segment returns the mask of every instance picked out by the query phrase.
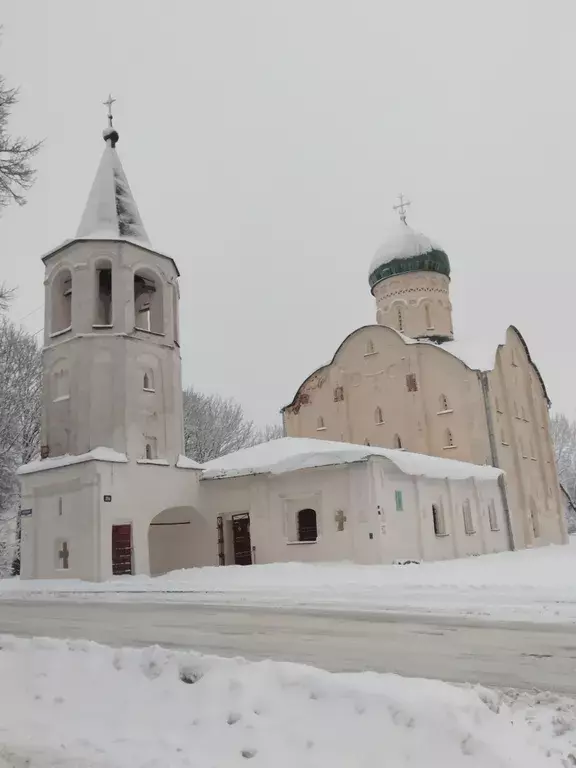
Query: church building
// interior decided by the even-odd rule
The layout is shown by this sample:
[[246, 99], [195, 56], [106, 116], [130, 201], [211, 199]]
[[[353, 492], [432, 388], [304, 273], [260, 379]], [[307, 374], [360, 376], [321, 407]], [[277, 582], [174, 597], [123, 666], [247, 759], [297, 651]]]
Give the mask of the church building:
[[283, 413], [287, 436], [200, 465], [184, 456], [180, 349], [178, 269], [174, 260], [151, 246], [115, 147], [119, 138], [109, 113], [104, 150], [76, 236], [45, 254], [45, 309], [41, 456], [21, 469], [21, 572], [23, 578], [78, 578], [96, 581], [129, 574], [160, 574], [187, 567], [303, 560], [384, 563], [406, 560], [443, 559], [566, 540], [548, 419], [548, 400], [544, 384], [517, 329], [511, 327], [489, 366], [478, 367], [465, 358], [453, 336], [449, 292], [450, 263], [443, 250], [407, 226], [404, 211], [397, 231], [378, 252], [370, 270], [370, 285], [377, 302], [377, 325], [360, 328], [343, 341], [330, 364], [309, 375]]
[[282, 409], [286, 435], [297, 437], [311, 437], [392, 448], [502, 468], [502, 499], [509, 519], [511, 548], [567, 541], [564, 514], [549, 425], [549, 400], [545, 384], [517, 327], [509, 326], [502, 344], [486, 350], [486, 344], [470, 344], [454, 335], [450, 297], [450, 260], [441, 247], [406, 223], [407, 202], [400, 195], [400, 219], [377, 251], [369, 267], [369, 285], [376, 304], [376, 324], [359, 328], [344, 339], [328, 364], [314, 370], [298, 388], [292, 401]]

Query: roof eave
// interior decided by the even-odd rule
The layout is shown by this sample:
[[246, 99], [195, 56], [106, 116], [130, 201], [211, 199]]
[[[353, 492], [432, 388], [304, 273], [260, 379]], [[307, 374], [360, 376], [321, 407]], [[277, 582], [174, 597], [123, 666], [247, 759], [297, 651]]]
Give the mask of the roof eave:
[[128, 244], [154, 254], [171, 261], [175, 269], [177, 276], [180, 277], [180, 272], [174, 259], [170, 256], [149, 246], [132, 239], [120, 237], [116, 238], [112, 237], [104, 237], [100, 238], [88, 237], [75, 237], [65, 241], [58, 246], [52, 249], [42, 256], [42, 260], [45, 264], [53, 256], [78, 242], [110, 242], [122, 244]]

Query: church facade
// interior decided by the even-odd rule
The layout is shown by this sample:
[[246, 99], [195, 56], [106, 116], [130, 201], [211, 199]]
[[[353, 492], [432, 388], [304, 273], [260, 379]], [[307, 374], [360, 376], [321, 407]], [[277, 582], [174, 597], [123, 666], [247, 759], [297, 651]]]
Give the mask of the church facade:
[[449, 292], [449, 260], [444, 252], [401, 220], [400, 228], [380, 249], [370, 270], [370, 283], [377, 302], [377, 325], [360, 328], [343, 341], [330, 364], [309, 375], [283, 413], [287, 436], [200, 465], [184, 456], [180, 348], [178, 267], [172, 258], [151, 246], [116, 150], [118, 138], [110, 114], [103, 155], [76, 236], [45, 255], [45, 308], [41, 458], [21, 467], [21, 573], [23, 578], [77, 578], [98, 581], [121, 575], [162, 573], [196, 566], [302, 561], [350, 560], [362, 563], [451, 558], [567, 540], [548, 422], [548, 400], [544, 384], [518, 331], [512, 327], [487, 368], [466, 361], [453, 338]]
[[297, 437], [310, 437], [394, 448], [501, 468], [505, 473], [501, 482], [502, 500], [506, 510], [512, 548], [567, 541], [565, 522], [549, 424], [549, 398], [541, 376], [518, 329], [510, 326], [501, 345], [489, 350], [454, 339], [450, 297], [450, 261], [442, 248], [407, 224], [404, 205], [400, 220], [376, 253], [369, 270], [369, 284], [376, 303], [376, 324], [356, 329], [340, 344], [330, 363], [317, 369], [299, 386], [292, 401], [282, 409], [286, 435]]

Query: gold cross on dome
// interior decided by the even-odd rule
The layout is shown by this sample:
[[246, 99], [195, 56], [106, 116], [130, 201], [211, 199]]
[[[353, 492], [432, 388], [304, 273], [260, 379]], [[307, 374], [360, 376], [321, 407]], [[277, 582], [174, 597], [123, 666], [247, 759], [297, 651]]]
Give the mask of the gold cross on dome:
[[112, 113], [112, 106], [114, 102], [115, 104], [116, 99], [114, 99], [109, 93], [109, 96], [107, 100], [103, 102], [104, 105], [108, 107], [108, 118], [110, 127], [112, 127], [112, 122], [113, 118]]
[[406, 225], [406, 212], [407, 208], [411, 203], [411, 201], [405, 199], [402, 193], [398, 197], [399, 203], [393, 206], [393, 209], [398, 211], [401, 221]]

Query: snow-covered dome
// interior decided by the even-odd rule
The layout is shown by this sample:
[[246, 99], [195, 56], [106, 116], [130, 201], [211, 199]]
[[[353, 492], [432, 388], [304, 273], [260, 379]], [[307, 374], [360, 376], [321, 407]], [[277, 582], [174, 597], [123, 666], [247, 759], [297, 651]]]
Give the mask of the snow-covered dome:
[[423, 271], [432, 271], [439, 272], [449, 277], [450, 273], [450, 264], [447, 256], [440, 246], [436, 244], [425, 235], [416, 231], [400, 220], [389, 232], [384, 242], [378, 249], [371, 263], [369, 273], [369, 281], [371, 288], [377, 283], [391, 276], [408, 272]]

